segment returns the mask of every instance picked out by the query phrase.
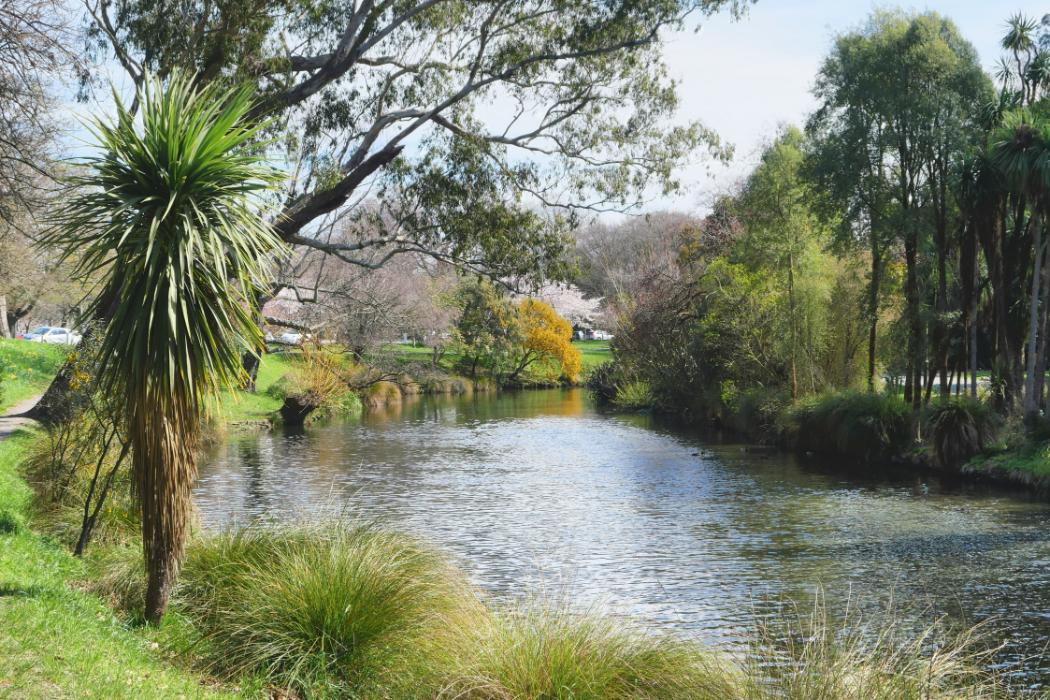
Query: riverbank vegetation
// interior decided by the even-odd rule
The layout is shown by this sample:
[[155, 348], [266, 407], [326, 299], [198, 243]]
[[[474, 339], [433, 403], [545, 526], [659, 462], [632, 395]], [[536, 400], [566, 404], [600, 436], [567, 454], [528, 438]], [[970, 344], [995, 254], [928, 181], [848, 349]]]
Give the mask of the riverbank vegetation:
[[891, 700], [1004, 697], [1003, 685], [988, 671], [979, 638], [940, 631], [908, 636], [899, 629], [872, 630], [857, 624], [846, 634], [821, 613], [785, 617], [782, 626], [757, 627], [750, 647], [736, 656], [647, 628], [642, 623], [542, 600], [492, 601], [478, 591], [446, 555], [415, 538], [373, 527], [334, 523], [195, 534], [190, 538], [167, 620], [159, 627], [140, 626], [145, 580], [135, 522], [124, 528], [125, 540], [110, 539], [78, 559], [62, 540], [39, 535], [55, 514], [36, 510], [37, 496], [20, 475], [27, 458], [41, 448], [41, 436], [24, 431], [0, 444], [0, 510], [7, 525], [0, 532], [0, 582], [6, 601], [0, 608], [0, 646], [7, 661], [0, 687], [15, 697], [335, 697], [420, 699], [537, 700], [541, 698], [751, 700], [766, 698], [884, 698]]
[[619, 268], [593, 252], [609, 246], [583, 245], [579, 250], [590, 278], [614, 278], [618, 324], [612, 369], [593, 375], [596, 395], [635, 407], [638, 385], [651, 387], [651, 407], [730, 427], [753, 438], [809, 452], [832, 452], [869, 461], [900, 461], [997, 476], [1046, 451], [1047, 401], [1046, 383], [1050, 269], [1045, 260], [1043, 191], [1050, 185], [1042, 164], [1045, 151], [1045, 26], [1018, 14], [1009, 20], [1001, 71], [993, 79], [982, 71], [975, 51], [950, 20], [937, 14], [878, 11], [862, 27], [839, 36], [816, 77], [817, 108], [803, 128], [784, 126], [766, 147], [757, 166], [734, 191], [724, 194], [705, 220], [664, 219], [641, 257]]

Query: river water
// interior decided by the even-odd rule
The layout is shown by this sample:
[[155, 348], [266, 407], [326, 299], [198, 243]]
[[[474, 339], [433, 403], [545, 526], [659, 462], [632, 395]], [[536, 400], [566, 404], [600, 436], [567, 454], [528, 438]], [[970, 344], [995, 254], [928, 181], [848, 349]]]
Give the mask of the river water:
[[994, 639], [1005, 644], [997, 658], [1024, 686], [1050, 680], [1050, 666], [1043, 654], [1050, 632], [1050, 505], [1017, 495], [906, 477], [869, 476], [861, 467], [846, 470], [714, 441], [646, 415], [612, 415], [597, 410], [583, 390], [544, 390], [469, 398], [423, 397], [396, 408], [302, 430], [232, 436], [203, 464], [194, 496], [206, 527], [218, 528], [234, 522], [299, 520], [333, 516], [361, 518], [413, 533], [450, 550], [477, 583], [496, 597], [566, 599], [582, 607], [627, 613], [728, 648], [741, 642], [754, 621], [795, 600], [806, 611], [821, 592], [834, 613], [848, 605], [868, 621], [886, 614], [920, 626], [941, 616], [967, 624], [990, 619]]

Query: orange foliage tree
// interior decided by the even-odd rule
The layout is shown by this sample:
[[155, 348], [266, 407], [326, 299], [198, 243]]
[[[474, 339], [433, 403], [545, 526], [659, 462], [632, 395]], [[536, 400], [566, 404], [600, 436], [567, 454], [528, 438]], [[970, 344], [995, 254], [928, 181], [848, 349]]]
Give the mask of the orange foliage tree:
[[581, 371], [582, 361], [580, 352], [572, 343], [572, 326], [567, 320], [559, 316], [551, 306], [539, 300], [528, 298], [518, 303], [518, 316], [517, 320], [522, 338], [521, 351], [510, 377], [512, 381], [529, 367], [538, 362], [551, 364], [555, 362], [560, 363], [561, 375], [570, 381], [575, 381]]

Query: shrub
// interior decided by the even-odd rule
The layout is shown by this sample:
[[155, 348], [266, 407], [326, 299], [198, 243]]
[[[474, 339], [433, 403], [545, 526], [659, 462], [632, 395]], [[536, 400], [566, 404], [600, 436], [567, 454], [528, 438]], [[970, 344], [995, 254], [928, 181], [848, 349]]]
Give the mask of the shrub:
[[993, 440], [1000, 425], [999, 417], [987, 404], [971, 399], [960, 399], [933, 407], [927, 417], [934, 456], [939, 466], [946, 469], [957, 469], [970, 459], [985, 450]]
[[743, 391], [734, 391], [723, 397], [726, 415], [725, 421], [729, 428], [741, 434], [763, 442], [775, 442], [778, 432], [778, 422], [790, 400], [788, 394], [783, 391], [763, 389], [751, 389]]
[[402, 400], [402, 394], [397, 384], [385, 380], [375, 382], [366, 387], [363, 392], [362, 400], [365, 406], [371, 409], [380, 409], [389, 405], [396, 404], [400, 404]]
[[[135, 537], [140, 527], [139, 510], [132, 493], [131, 476], [126, 453], [121, 446], [118, 426], [92, 408], [49, 425], [24, 463], [23, 472], [33, 491], [33, 516], [37, 526], [49, 534], [82, 551], [90, 537], [106, 542], [125, 542]], [[84, 514], [85, 502], [92, 517], [85, 530]]]
[[905, 452], [912, 443], [911, 408], [895, 396], [871, 393], [846, 392], [820, 396], [800, 402], [786, 412], [781, 423], [781, 435], [783, 440], [801, 451], [854, 457], [866, 462], [891, 459]]
[[482, 609], [467, 581], [438, 553], [402, 535], [366, 528], [332, 525], [279, 531], [263, 529], [242, 530], [200, 540], [189, 547], [176, 597], [178, 610], [190, 619], [205, 642], [201, 650], [213, 670], [232, 679], [244, 674], [263, 674], [273, 682], [303, 695], [337, 694], [358, 697], [381, 688], [395, 697], [408, 697], [434, 681], [431, 674], [446, 666], [443, 656], [461, 649], [458, 641], [465, 631], [475, 629]]
[[631, 410], [642, 410], [651, 408], [654, 404], [654, 396], [651, 385], [647, 382], [642, 380], [635, 380], [622, 383], [616, 386], [613, 404], [622, 409]]
[[311, 414], [322, 415], [335, 407], [350, 390], [347, 372], [343, 358], [324, 349], [304, 346], [300, 361], [296, 368], [276, 382], [267, 391], [271, 395], [285, 400], [280, 410], [282, 418], [288, 424], [301, 425]]
[[599, 404], [611, 403], [616, 395], [616, 385], [619, 378], [618, 369], [616, 363], [609, 361], [594, 367], [587, 378], [586, 386]]

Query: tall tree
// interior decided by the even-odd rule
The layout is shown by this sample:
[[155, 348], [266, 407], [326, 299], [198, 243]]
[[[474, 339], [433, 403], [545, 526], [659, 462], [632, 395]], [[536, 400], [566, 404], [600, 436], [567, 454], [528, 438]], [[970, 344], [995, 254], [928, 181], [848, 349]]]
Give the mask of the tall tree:
[[241, 352], [262, 345], [252, 306], [258, 288], [268, 282], [268, 260], [283, 247], [258, 210], [259, 199], [283, 179], [277, 171], [261, 165], [252, 148], [258, 129], [247, 123], [252, 103], [247, 91], [227, 92], [214, 88], [194, 89], [189, 80], [176, 73], [165, 90], [157, 80], [146, 80], [137, 97], [142, 123], [119, 101], [115, 123], [94, 125], [101, 153], [88, 159], [73, 184], [80, 186], [61, 214], [58, 227], [44, 240], [77, 261], [81, 277], [103, 276], [91, 315], [109, 317], [101, 343], [99, 372], [102, 390], [122, 397], [131, 446], [134, 481], [141, 508], [143, 544], [148, 579], [145, 618], [154, 623], [163, 615], [181, 558], [203, 415], [216, 390], [238, 384], [242, 373]]
[[[949, 170], [969, 138], [967, 121], [991, 95], [990, 83], [981, 69], [974, 48], [960, 36], [954, 23], [934, 13], [910, 15], [877, 11], [863, 29], [841, 36], [822, 69], [817, 91], [823, 105], [813, 122], [814, 129], [830, 138], [831, 149], [858, 148], [861, 155], [841, 161], [843, 169], [865, 164], [858, 173], [846, 174], [847, 200], [864, 203], [864, 207], [852, 207], [855, 224], [862, 210], [866, 215], [873, 260], [872, 289], [877, 291], [883, 224], [895, 233], [903, 247], [905, 263], [905, 290], [909, 364], [905, 385], [906, 398], [917, 408], [922, 402], [922, 386], [932, 381], [924, 372], [927, 361], [921, 280], [922, 249], [932, 237], [937, 254], [939, 278], [936, 305], [943, 311], [947, 303], [947, 258], [950, 203]], [[945, 334], [939, 322], [935, 323], [935, 336]]]
[[[88, 0], [94, 28], [136, 82], [148, 68], [163, 76], [177, 66], [193, 71], [200, 82], [249, 81], [261, 96], [254, 114], [270, 116], [294, 173], [276, 229], [286, 243], [318, 249], [350, 264], [373, 267], [404, 251], [427, 255], [496, 275], [542, 276], [562, 253], [564, 223], [519, 215], [509, 229], [489, 225], [493, 211], [514, 212], [529, 204], [619, 209], [633, 205], [648, 188], [675, 189], [674, 165], [701, 145], [719, 151], [718, 139], [700, 124], [672, 125], [677, 97], [660, 58], [660, 38], [695, 13], [708, 14], [728, 5], [738, 10], [747, 0], [481, 0], [285, 0], [281, 2], [181, 0]], [[330, 241], [325, 223], [334, 215], [355, 235]], [[186, 18], [178, 27], [169, 21], [172, 15]]]
[[826, 241], [822, 240], [824, 231], [809, 202], [809, 184], [803, 179], [804, 137], [800, 129], [789, 127], [781, 131], [777, 138], [762, 154], [761, 161], [749, 177], [739, 199], [739, 212], [746, 231], [737, 245], [751, 262], [781, 273], [786, 288], [791, 399], [797, 399], [799, 395], [798, 367], [802, 350], [800, 336], [806, 310], [797, 290], [799, 273], [805, 274], [814, 250], [819, 250]]

